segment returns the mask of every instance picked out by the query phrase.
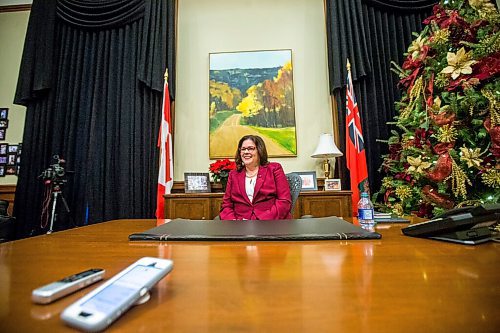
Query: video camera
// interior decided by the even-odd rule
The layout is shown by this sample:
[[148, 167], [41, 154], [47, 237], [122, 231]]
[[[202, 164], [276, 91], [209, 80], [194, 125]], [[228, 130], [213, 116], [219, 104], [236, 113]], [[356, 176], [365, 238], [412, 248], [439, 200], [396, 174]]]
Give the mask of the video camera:
[[61, 185], [67, 182], [67, 179], [64, 179], [66, 172], [64, 165], [66, 161], [58, 156], [60, 155], [54, 155], [53, 158], [56, 162], [52, 164], [45, 170], [40, 174], [38, 178], [40, 178], [47, 184]]

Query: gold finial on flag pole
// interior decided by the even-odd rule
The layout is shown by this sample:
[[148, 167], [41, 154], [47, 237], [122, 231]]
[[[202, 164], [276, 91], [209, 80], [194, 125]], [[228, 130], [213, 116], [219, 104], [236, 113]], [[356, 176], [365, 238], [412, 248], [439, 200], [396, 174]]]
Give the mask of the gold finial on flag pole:
[[351, 69], [351, 65], [348, 58], [346, 59], [347, 61], [346, 66], [348, 71], [352, 70]]
[[164, 76], [164, 80], [167, 81], [168, 81], [168, 68], [166, 68]]

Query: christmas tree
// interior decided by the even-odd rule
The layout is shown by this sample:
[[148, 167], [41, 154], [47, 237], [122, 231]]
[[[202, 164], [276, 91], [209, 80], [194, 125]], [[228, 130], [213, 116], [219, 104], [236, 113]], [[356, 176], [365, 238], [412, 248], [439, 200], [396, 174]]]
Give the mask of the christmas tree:
[[396, 105], [397, 116], [389, 124], [395, 128], [387, 142], [390, 154], [385, 155], [380, 171], [385, 173], [380, 190], [373, 199], [378, 202], [381, 210], [390, 211], [399, 215], [412, 214], [422, 217], [431, 217], [454, 207], [500, 202], [500, 14], [489, 0], [449, 0], [435, 6], [432, 15], [424, 21], [425, 27], [409, 47], [402, 67], [392, 63], [400, 79], [399, 85], [403, 90], [402, 98]]

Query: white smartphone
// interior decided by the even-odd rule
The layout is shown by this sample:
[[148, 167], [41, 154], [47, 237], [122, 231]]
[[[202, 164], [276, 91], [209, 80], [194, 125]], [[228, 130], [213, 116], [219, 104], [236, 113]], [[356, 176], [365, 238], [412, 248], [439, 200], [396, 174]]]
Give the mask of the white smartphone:
[[32, 291], [32, 302], [40, 304], [47, 304], [52, 302], [69, 294], [81, 289], [102, 279], [105, 272], [103, 269], [90, 269], [85, 271], [69, 276], [38, 288]]
[[100, 286], [64, 310], [61, 315], [62, 320], [69, 325], [87, 331], [100, 331], [106, 328], [140, 299], [146, 295], [151, 288], [171, 271], [173, 267], [173, 263], [171, 260], [148, 257], [144, 257], [128, 267]]

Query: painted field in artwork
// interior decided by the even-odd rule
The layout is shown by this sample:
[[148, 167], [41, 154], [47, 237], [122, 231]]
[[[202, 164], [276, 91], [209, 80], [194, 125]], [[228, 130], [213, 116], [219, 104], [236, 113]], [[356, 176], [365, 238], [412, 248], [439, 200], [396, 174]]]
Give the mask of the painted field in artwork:
[[294, 100], [293, 87], [293, 71], [291, 55], [291, 50], [276, 50], [269, 51], [231, 52], [210, 54], [209, 89], [209, 134], [209, 150], [211, 159], [227, 157], [234, 157], [239, 139], [244, 135], [252, 134], [261, 136], [265, 141], [269, 156], [274, 157], [297, 156]]

